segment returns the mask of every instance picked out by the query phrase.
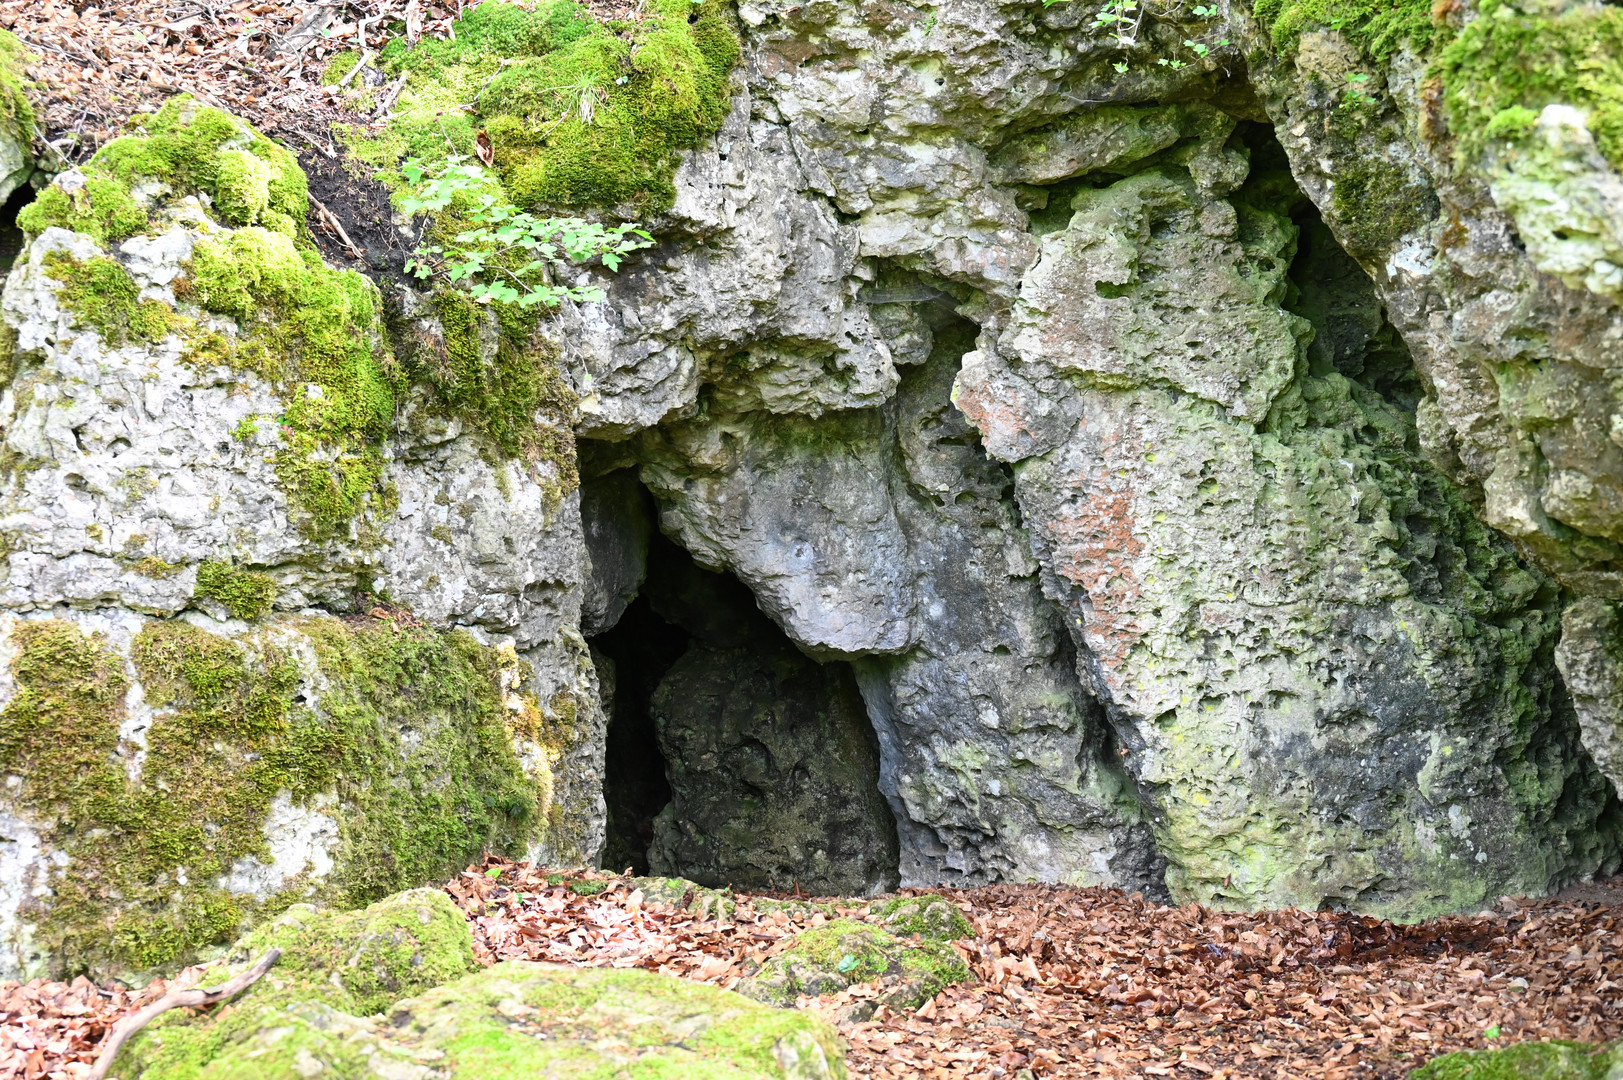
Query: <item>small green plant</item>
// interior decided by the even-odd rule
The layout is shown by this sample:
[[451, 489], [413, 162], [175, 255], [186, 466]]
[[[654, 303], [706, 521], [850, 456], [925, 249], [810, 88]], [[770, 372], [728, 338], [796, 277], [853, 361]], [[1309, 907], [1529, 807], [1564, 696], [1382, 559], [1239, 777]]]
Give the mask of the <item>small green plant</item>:
[[[1120, 48], [1129, 49], [1138, 45], [1139, 31], [1148, 12], [1148, 0], [1107, 0], [1094, 15], [1094, 29], [1107, 28]], [[1228, 37], [1209, 44], [1186, 38], [1183, 43], [1200, 62], [1208, 59], [1214, 50], [1230, 45]], [[1190, 61], [1177, 56], [1164, 56], [1156, 59], [1156, 64], [1176, 71], [1189, 66]], [[1219, 8], [1214, 5], [1197, 5], [1190, 9], [1197, 18], [1208, 19], [1220, 15]], [[1128, 60], [1117, 60], [1110, 65], [1119, 74], [1125, 74], [1131, 69]], [[1071, 0], [1043, 0], [1044, 8]]]
[[1342, 90], [1342, 104], [1346, 107], [1355, 107], [1375, 104], [1375, 98], [1364, 92], [1364, 84], [1368, 82], [1371, 76], [1366, 73], [1356, 72], [1346, 75], [1347, 84]]
[[542, 218], [520, 210], [491, 192], [500, 188], [481, 166], [454, 154], [437, 176], [431, 175], [419, 159], [410, 159], [401, 166], [401, 173], [415, 190], [400, 205], [407, 214], [438, 213], [458, 202], [474, 204], [463, 215], [478, 227], [456, 234], [450, 245], [418, 245], [404, 268], [422, 281], [438, 277], [452, 283], [466, 283], [472, 298], [482, 303], [515, 304], [523, 308], [557, 305], [564, 298], [587, 302], [604, 299], [601, 288], [555, 284], [551, 275], [596, 259], [613, 272], [629, 253], [652, 245], [652, 236], [631, 222], [609, 228], [580, 218]]
[[1119, 45], [1125, 48], [1131, 47], [1136, 44], [1136, 35], [1143, 18], [1143, 12], [1137, 0], [1108, 0], [1095, 15], [1094, 28], [1108, 27], [1116, 37]]

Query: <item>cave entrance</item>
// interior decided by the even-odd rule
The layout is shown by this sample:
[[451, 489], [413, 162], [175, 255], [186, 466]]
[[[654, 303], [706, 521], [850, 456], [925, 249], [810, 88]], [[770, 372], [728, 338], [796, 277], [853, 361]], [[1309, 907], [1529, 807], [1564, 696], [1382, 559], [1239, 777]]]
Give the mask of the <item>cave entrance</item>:
[[651, 527], [653, 498], [623, 472], [583, 484], [582, 513], [593, 570], [585, 620], [609, 711], [604, 792], [609, 815], [605, 867], [688, 878], [708, 886], [848, 895], [881, 892], [897, 883], [899, 853], [894, 819], [879, 789], [879, 747], [849, 663], [816, 661], [802, 653], [758, 607], [750, 590], [732, 575], [705, 570], [683, 549]]
[[14, 190], [0, 207], [0, 276], [9, 273], [24, 248], [24, 236], [17, 223], [18, 214], [34, 200], [36, 192], [30, 184], [24, 183]]

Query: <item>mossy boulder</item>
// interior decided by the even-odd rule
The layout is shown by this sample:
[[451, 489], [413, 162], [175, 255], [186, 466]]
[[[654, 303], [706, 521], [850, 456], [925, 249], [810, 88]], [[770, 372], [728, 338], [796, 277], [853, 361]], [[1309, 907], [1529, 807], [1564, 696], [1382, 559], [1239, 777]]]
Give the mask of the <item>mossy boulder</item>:
[[1500, 1049], [1463, 1051], [1442, 1056], [1409, 1073], [1411, 1080], [1623, 1080], [1623, 1043], [1609, 1049], [1568, 1042], [1539, 1042], [1522, 1044]]
[[[641, 890], [646, 901], [680, 908], [697, 914], [702, 918], [731, 918], [736, 907], [736, 899], [730, 889], [712, 889], [680, 877], [635, 877], [630, 880], [631, 888]], [[757, 911], [761, 907], [757, 901]]]
[[[471, 933], [465, 916], [442, 890], [422, 887], [396, 894], [357, 912], [327, 912], [310, 905], [295, 905], [274, 921], [248, 935], [233, 949], [233, 958], [246, 963], [274, 947], [283, 950], [276, 972], [280, 979], [298, 984], [301, 996], [320, 996], [336, 1007], [364, 1014], [381, 1011], [396, 999], [454, 979], [475, 969]], [[342, 990], [339, 999], [328, 998], [334, 988]]]
[[768, 960], [757, 973], [741, 981], [736, 990], [745, 996], [782, 1007], [792, 1006], [800, 995], [816, 996], [836, 993], [861, 983], [879, 981], [882, 991], [879, 1000], [895, 1009], [916, 1008], [949, 985], [972, 978], [967, 962], [951, 946], [940, 940], [901, 937], [881, 928], [851, 919], [839, 919], [802, 932], [788, 951]]
[[[218, 1061], [211, 1070], [236, 1075], [229, 1064], [245, 1047], [255, 1047], [267, 1028], [309, 1024], [312, 1017], [364, 1016], [383, 1011], [399, 1000], [475, 971], [471, 934], [464, 916], [444, 892], [424, 888], [397, 893], [359, 911], [335, 912], [298, 904], [271, 923], [237, 941], [228, 958], [204, 979], [202, 985], [217, 985], [238, 974], [274, 947], [282, 954], [270, 971], [226, 1008], [203, 1014], [180, 1010], [164, 1014], [136, 1036], [121, 1055], [117, 1076], [184, 1077]], [[273, 1069], [252, 1075], [280, 1075]]]
[[[305, 900], [357, 907], [396, 891], [449, 877], [486, 849], [521, 854], [551, 827], [555, 800], [547, 764], [523, 748], [551, 738], [535, 700], [514, 689], [516, 658], [458, 631], [443, 632], [374, 619], [283, 617], [234, 633], [206, 620], [18, 619], [0, 616], [0, 658], [8, 659], [14, 692], [0, 714], [0, 773], [18, 778], [0, 794], [10, 834], [27, 837], [35, 856], [13, 867], [27, 903], [0, 906], [0, 972], [71, 974], [87, 971], [133, 979], [217, 954], [248, 923]], [[141, 744], [120, 733], [141, 726]]]
[[899, 897], [886, 902], [878, 908], [882, 924], [887, 931], [902, 936], [916, 935], [934, 941], [949, 941], [975, 938], [975, 928], [957, 906], [945, 898], [934, 894]]
[[[178, 1019], [141, 1036], [133, 1045], [124, 1075], [129, 1080], [180, 1080], [205, 1070], [208, 1077], [303, 1078], [319, 1075], [337, 1080], [551, 1080], [558, 1077], [600, 1080], [631, 1076], [679, 1080], [838, 1080], [846, 1075], [839, 1041], [826, 1023], [810, 1015], [770, 1009], [729, 992], [646, 971], [569, 968], [515, 960], [461, 977], [409, 999], [395, 1000], [384, 1017], [369, 1017], [335, 1006], [336, 994], [316, 986], [302, 998], [290, 987], [272, 992], [275, 1000], [257, 1008], [252, 995], [220, 1019]], [[326, 969], [329, 951], [323, 946], [296, 956], [314, 974]], [[365, 953], [363, 961], [392, 958], [398, 951], [389, 945]], [[388, 929], [405, 933], [410, 919], [395, 920]], [[176, 1035], [183, 1029], [192, 1037], [184, 1043]]]

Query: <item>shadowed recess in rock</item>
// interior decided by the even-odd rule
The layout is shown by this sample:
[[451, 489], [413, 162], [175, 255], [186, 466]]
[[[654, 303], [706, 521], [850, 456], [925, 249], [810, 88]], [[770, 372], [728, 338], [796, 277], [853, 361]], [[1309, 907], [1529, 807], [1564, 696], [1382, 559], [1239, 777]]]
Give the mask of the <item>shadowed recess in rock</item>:
[[[729, 575], [703, 570], [681, 548], [657, 533], [648, 544], [645, 581], [618, 621], [591, 640], [606, 686], [613, 682], [605, 790], [611, 820], [605, 865], [681, 876], [712, 886], [806, 890], [818, 894], [872, 893], [895, 886], [898, 861], [896, 827], [878, 786], [878, 746], [848, 663], [818, 663], [801, 653], [759, 608], [747, 587]], [[585, 501], [606, 509], [589, 527], [595, 567], [610, 562], [603, 552], [625, 546], [605, 516], [614, 513], [634, 532], [636, 517], [624, 492], [598, 499], [589, 491]], [[615, 486], [624, 480], [613, 473], [586, 486]]]

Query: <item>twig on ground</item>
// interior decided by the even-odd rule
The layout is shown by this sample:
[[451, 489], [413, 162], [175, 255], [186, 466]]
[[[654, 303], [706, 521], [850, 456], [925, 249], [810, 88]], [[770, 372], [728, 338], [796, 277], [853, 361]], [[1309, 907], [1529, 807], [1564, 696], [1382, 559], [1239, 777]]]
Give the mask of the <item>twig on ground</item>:
[[403, 89], [407, 79], [407, 73], [403, 73], [395, 80], [389, 84], [382, 96], [372, 118], [373, 122], [381, 121], [393, 107]]
[[205, 1006], [229, 999], [247, 988], [263, 976], [280, 958], [281, 950], [273, 948], [260, 958], [251, 968], [220, 986], [209, 988], [193, 988], [171, 991], [156, 1001], [118, 1021], [112, 1028], [87, 1080], [104, 1080], [123, 1044], [149, 1022], [163, 1013], [175, 1008]]
[[340, 90], [345, 88], [370, 62], [374, 54], [370, 49], [363, 46], [363, 51], [360, 58], [347, 74], [336, 84]]
[[318, 199], [311, 195], [310, 202], [315, 208], [321, 221], [337, 236], [353, 259], [360, 260], [364, 258], [364, 251], [357, 246], [350, 238], [337, 217]]

